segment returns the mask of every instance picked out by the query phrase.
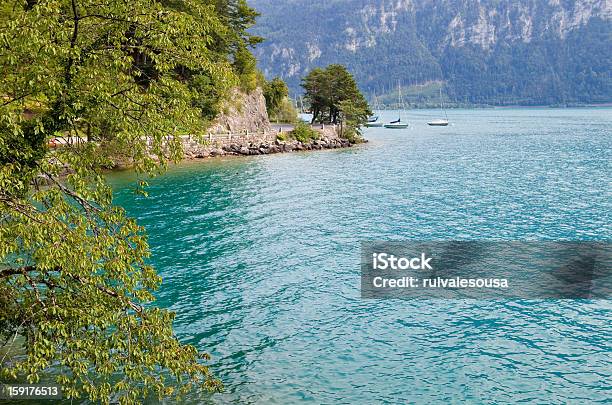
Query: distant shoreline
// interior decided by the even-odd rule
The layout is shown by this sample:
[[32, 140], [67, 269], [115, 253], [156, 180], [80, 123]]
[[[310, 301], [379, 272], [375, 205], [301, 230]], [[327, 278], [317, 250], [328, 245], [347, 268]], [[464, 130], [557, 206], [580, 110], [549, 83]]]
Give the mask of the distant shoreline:
[[[519, 104], [511, 105], [481, 105], [477, 104], [471, 105], [461, 105], [455, 106], [449, 105], [445, 105], [444, 108], [449, 110], [454, 109], [500, 109], [523, 108], [542, 109], [549, 108], [553, 109], [580, 108], [603, 108], [612, 107], [612, 102], [607, 103], [589, 104], [548, 105], [523, 105]], [[411, 105], [405, 109], [440, 109], [439, 105], [424, 106], [420, 105], [415, 106]], [[376, 111], [383, 111], [388, 110], [390, 111], [397, 110], [397, 108], [381, 108]]]

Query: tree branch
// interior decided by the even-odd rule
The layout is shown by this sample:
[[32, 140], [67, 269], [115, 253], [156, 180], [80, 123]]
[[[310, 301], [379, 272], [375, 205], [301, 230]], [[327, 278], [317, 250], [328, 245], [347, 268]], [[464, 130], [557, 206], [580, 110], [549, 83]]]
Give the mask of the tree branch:
[[13, 275], [25, 275], [29, 272], [35, 271], [37, 267], [33, 266], [23, 266], [25, 267], [15, 268], [11, 268], [0, 270], [0, 279], [9, 277]]
[[62, 191], [70, 196], [75, 200], [87, 211], [92, 210], [96, 212], [101, 212], [100, 208], [93, 205], [87, 200], [65, 186], [55, 179], [52, 175], [45, 171], [41, 169], [41, 170], [48, 179], [58, 186]]
[[[70, 44], [70, 48], [71, 52], [73, 51], [76, 46], [77, 37], [78, 37], [79, 22], [79, 18], [76, 0], [71, 0], [71, 5], [73, 13], [73, 21], [74, 23], [73, 32]], [[70, 70], [71, 71], [74, 61], [74, 55], [71, 53], [66, 66], [65, 75], [65, 79], [68, 86], [72, 79]]]
[[12, 98], [8, 101], [4, 102], [1, 106], [3, 107], [12, 103], [20, 100], [32, 94], [33, 93], [27, 93], [15, 98]]
[[[24, 275], [31, 285], [34, 281], [29, 277], [28, 273], [33, 272], [38, 270], [36, 266], [23, 266], [25, 267], [13, 268], [8, 268], [0, 271], [0, 279], [6, 278], [15, 275]], [[94, 286], [100, 291], [107, 295], [120, 300], [125, 298], [120, 295], [115, 291], [99, 284]], [[140, 305], [128, 299], [127, 300], [127, 305], [136, 312], [143, 316], [144, 316], [144, 308]], [[85, 285], [90, 283], [81, 276], [71, 275], [73, 279]], [[61, 269], [55, 269], [58, 271]]]
[[[120, 296], [117, 292], [106, 287], [102, 285], [96, 285], [96, 288], [100, 291], [110, 296], [119, 300], [123, 300], [121, 299], [125, 297]], [[127, 304], [136, 312], [143, 316], [144, 316], [144, 308], [140, 305], [128, 299]], [[76, 280], [83, 284], [89, 284], [89, 282], [81, 277], [76, 275], [72, 275], [71, 277]]]

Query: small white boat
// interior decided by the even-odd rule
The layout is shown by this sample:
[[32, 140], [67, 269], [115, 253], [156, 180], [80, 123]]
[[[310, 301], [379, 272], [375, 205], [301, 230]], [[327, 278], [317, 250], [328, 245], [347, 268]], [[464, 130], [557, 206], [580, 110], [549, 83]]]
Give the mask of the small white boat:
[[446, 111], [443, 106], [442, 97], [442, 93], [441, 91], [442, 87], [440, 87], [440, 109], [444, 111], [445, 119], [436, 119], [428, 122], [426, 123], [430, 126], [448, 126], [449, 123]]
[[427, 124], [430, 126], [448, 126], [449, 123], [448, 120], [444, 119], [438, 119], [430, 121]]
[[383, 123], [378, 121], [374, 122], [369, 122], [364, 125], [367, 127], [383, 127]]
[[389, 123], [384, 125], [385, 128], [392, 129], [404, 129], [408, 127], [410, 125], [407, 123], [402, 123], [401, 118], [401, 112], [403, 108], [402, 96], [400, 83], [398, 81], [398, 96], [399, 106], [398, 115], [398, 119]]

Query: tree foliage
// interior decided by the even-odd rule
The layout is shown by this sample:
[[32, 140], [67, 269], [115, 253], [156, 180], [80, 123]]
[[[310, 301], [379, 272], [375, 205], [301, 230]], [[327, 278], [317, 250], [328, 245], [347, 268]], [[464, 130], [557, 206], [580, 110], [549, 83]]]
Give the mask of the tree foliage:
[[262, 42], [262, 38], [250, 33], [249, 29], [254, 25], [259, 14], [247, 4], [246, 0], [210, 0], [214, 6], [214, 8], [222, 23], [230, 29], [223, 33], [223, 35], [215, 36], [214, 48], [228, 53], [233, 62], [233, 66], [240, 79], [240, 85], [243, 90], [249, 92], [254, 90], [258, 85], [258, 80], [257, 61], [249, 49]]
[[245, 46], [240, 46], [234, 55], [233, 68], [238, 73], [240, 80], [240, 85], [241, 89], [247, 92], [250, 92], [256, 89], [258, 85], [258, 77], [257, 62], [255, 58]]
[[296, 123], [298, 120], [298, 112], [296, 108], [292, 99], [285, 97], [282, 101], [277, 111], [270, 116], [270, 119], [285, 123]]
[[17, 355], [0, 355], [0, 379], [37, 382], [48, 372], [63, 386], [65, 397], [131, 403], [149, 396], [167, 397], [192, 389], [218, 390], [221, 386], [206, 366], [207, 355], [179, 342], [172, 332], [173, 312], [152, 307], [153, 293], [162, 281], [147, 263], [149, 252], [145, 231], [112, 202], [112, 191], [102, 175], [102, 168], [113, 165], [112, 151], [120, 151], [139, 172], [154, 173], [182, 155], [181, 135], [202, 136], [216, 105], [245, 72], [236, 68], [236, 54], [258, 41], [245, 32], [255, 17], [244, 1], [227, 1], [234, 5], [221, 14], [215, 1], [83, 0], [2, 0], [0, 8], [0, 195], [0, 333], [1, 343], [17, 349]]
[[286, 83], [280, 78], [277, 77], [269, 81], [266, 81], [263, 88], [264, 95], [266, 103], [266, 107], [270, 120], [277, 120], [285, 122], [294, 122], [297, 117], [297, 112], [293, 106], [292, 102], [288, 98], [288, 89]]
[[354, 142], [357, 142], [361, 140], [361, 127], [365, 124], [372, 113], [367, 103], [362, 97], [361, 99], [353, 100], [349, 99], [341, 101], [339, 104], [339, 109], [341, 113], [341, 118], [343, 126], [342, 129], [342, 136]]
[[253, 47], [263, 41], [263, 38], [252, 34], [249, 30], [256, 22], [259, 13], [248, 5], [246, 0], [210, 0], [214, 6], [216, 12], [221, 20], [230, 30], [224, 33], [226, 35], [217, 38], [216, 46], [223, 50], [229, 50], [230, 55], [234, 55], [241, 47]]
[[310, 105], [313, 115], [312, 122], [339, 123], [342, 118], [349, 133], [357, 134], [359, 127], [367, 121], [367, 117], [372, 114], [367, 102], [358, 88], [356, 83], [352, 76], [343, 65], [333, 64], [324, 69], [314, 68], [302, 81], [302, 86], [305, 91], [305, 99]]

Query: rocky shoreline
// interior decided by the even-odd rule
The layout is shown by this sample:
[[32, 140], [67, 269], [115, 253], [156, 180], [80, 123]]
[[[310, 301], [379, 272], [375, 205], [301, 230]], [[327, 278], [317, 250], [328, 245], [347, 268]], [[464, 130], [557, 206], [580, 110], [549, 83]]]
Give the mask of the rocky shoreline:
[[201, 145], [197, 148], [185, 148], [185, 159], [199, 159], [218, 156], [247, 156], [262, 155], [300, 151], [306, 151], [330, 149], [345, 148], [353, 146], [355, 143], [343, 138], [332, 138], [322, 137], [322, 138], [305, 143], [295, 140], [282, 141], [277, 139], [273, 141], [256, 141], [237, 143], [231, 143], [224, 145]]
[[191, 137], [182, 137], [182, 145], [184, 153], [184, 159], [189, 160], [221, 156], [247, 156], [304, 151], [344, 148], [353, 146], [355, 143], [339, 136], [338, 129], [335, 125], [318, 125], [311, 128], [318, 132], [319, 139], [303, 142], [291, 139], [291, 126], [274, 128], [270, 123], [262, 90], [258, 89], [248, 94], [237, 91], [232, 98], [235, 102], [229, 104], [226, 111], [221, 113], [209, 129], [210, 133], [203, 139], [195, 139]]

